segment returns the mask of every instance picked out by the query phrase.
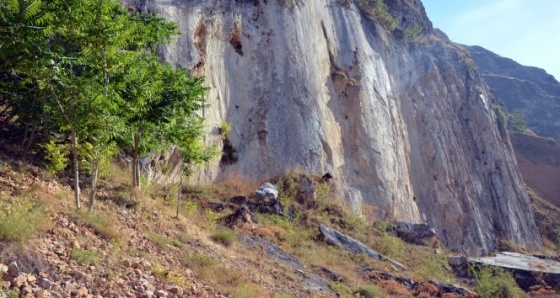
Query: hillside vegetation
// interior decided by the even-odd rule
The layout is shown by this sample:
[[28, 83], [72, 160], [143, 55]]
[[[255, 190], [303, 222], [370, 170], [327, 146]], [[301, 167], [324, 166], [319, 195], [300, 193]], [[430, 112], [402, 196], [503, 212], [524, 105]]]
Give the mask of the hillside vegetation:
[[[198, 297], [377, 297], [417, 296], [422, 297], [458, 297], [462, 295], [442, 292], [441, 284], [461, 284], [477, 289], [476, 281], [456, 278], [447, 262], [448, 253], [433, 243], [410, 245], [386, 231], [386, 224], [373, 221], [371, 215], [359, 216], [350, 212], [331, 190], [337, 185], [314, 178], [316, 198], [312, 204], [302, 201], [298, 185], [304, 176], [292, 174], [273, 180], [280, 191], [279, 197], [288, 216], [254, 213], [256, 224], [228, 225], [226, 219], [236, 212], [234, 201], [242, 195], [253, 201], [258, 184], [247, 185], [233, 179], [214, 185], [190, 185], [184, 189], [178, 217], [176, 217], [176, 185], [145, 184], [140, 190], [131, 192], [125, 169], [112, 162], [105, 177], [99, 181], [99, 206], [92, 214], [75, 208], [72, 193], [66, 182], [38, 167], [2, 155], [0, 161], [0, 209], [4, 211], [0, 221], [0, 260], [6, 272], [12, 261], [16, 262], [20, 272], [19, 277], [3, 284], [3, 292], [31, 296], [54, 294], [87, 297], [119, 295]], [[388, 257], [403, 264], [408, 269], [402, 270], [388, 262], [369, 257], [364, 254], [353, 254], [341, 248], [329, 245], [320, 235], [318, 227], [322, 223], [357, 239]]]

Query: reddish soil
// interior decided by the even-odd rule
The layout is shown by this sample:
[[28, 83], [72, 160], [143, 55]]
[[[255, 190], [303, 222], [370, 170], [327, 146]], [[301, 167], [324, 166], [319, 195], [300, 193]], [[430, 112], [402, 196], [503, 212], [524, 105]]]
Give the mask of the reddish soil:
[[524, 180], [528, 187], [532, 189], [541, 197], [555, 206], [560, 207], [560, 141], [527, 135], [517, 134], [511, 138], [518, 164]]

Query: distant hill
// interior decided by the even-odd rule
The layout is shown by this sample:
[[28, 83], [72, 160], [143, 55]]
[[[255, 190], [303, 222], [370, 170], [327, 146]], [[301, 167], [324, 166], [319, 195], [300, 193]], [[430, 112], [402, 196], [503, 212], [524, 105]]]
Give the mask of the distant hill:
[[560, 141], [553, 142], [552, 140], [543, 138], [520, 134], [516, 134], [512, 136], [512, 142], [519, 167], [521, 171], [525, 183], [536, 192], [539, 196], [558, 207], [560, 207]]
[[511, 59], [500, 56], [479, 46], [463, 46], [469, 51], [485, 81], [498, 101], [504, 103], [510, 113], [519, 108], [528, 121], [529, 128], [539, 135], [560, 139], [560, 83], [551, 75], [541, 68], [524, 66]]

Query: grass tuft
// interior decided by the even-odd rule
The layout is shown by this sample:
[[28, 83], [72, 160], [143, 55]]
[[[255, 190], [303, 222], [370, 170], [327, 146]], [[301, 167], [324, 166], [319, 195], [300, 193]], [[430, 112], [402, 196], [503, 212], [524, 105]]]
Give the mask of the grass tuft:
[[74, 260], [79, 264], [83, 266], [95, 265], [99, 260], [99, 253], [95, 251], [79, 249], [80, 248], [72, 248], [70, 252], [70, 257]]
[[233, 297], [236, 298], [250, 298], [255, 297], [255, 292], [250, 285], [249, 285], [245, 283], [238, 285], [235, 289], [233, 293]]
[[170, 246], [179, 248], [183, 248], [183, 246], [180, 242], [173, 239], [168, 238], [167, 236], [150, 231], [146, 233], [146, 236], [158, 244], [159, 246], [164, 247]]
[[236, 240], [236, 236], [234, 232], [230, 229], [224, 228], [219, 228], [211, 237], [212, 240], [223, 245], [227, 247], [231, 246]]
[[75, 217], [84, 223], [84, 224], [92, 229], [101, 236], [107, 239], [121, 240], [125, 236], [121, 234], [115, 225], [115, 220], [109, 215], [105, 213], [98, 211], [94, 213], [79, 210], [75, 212]]
[[0, 240], [15, 242], [22, 245], [34, 236], [40, 229], [42, 224], [46, 223], [46, 209], [39, 201], [34, 198], [26, 196], [22, 197], [10, 197], [6, 195], [0, 195]]

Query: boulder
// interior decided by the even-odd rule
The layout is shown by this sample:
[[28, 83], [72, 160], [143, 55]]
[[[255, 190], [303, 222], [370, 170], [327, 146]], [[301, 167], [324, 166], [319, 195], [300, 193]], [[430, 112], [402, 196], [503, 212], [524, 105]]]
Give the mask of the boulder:
[[412, 244], [421, 245], [432, 245], [434, 241], [437, 236], [437, 231], [432, 227], [426, 224], [416, 224], [405, 222], [395, 222], [387, 227], [387, 231], [400, 238], [404, 241]]
[[257, 199], [260, 201], [277, 200], [278, 196], [278, 191], [277, 187], [272, 184], [268, 182], [266, 182], [256, 191]]
[[335, 246], [341, 247], [355, 254], [365, 253], [371, 257], [382, 260], [387, 260], [399, 269], [406, 269], [406, 267], [398, 262], [387, 258], [359, 241], [351, 237], [337, 231], [329, 228], [322, 224], [318, 227], [321, 233], [324, 240], [331, 244]]
[[52, 283], [49, 279], [44, 278], [40, 280], [39, 285], [43, 288], [47, 290], [51, 289]]
[[268, 214], [284, 215], [284, 209], [281, 203], [278, 199], [278, 192], [277, 187], [267, 182], [260, 187], [256, 192], [257, 200], [256, 202], [248, 201], [247, 205], [251, 212], [265, 213]]
[[464, 256], [450, 256], [448, 257], [447, 258], [448, 264], [453, 267], [463, 266], [464, 265], [468, 262], [468, 258]]
[[8, 267], [6, 273], [11, 276], [13, 277], [17, 277], [20, 273], [19, 267], [16, 261], [11, 261], [8, 265]]
[[247, 205], [242, 205], [232, 214], [222, 218], [221, 221], [222, 225], [230, 227], [234, 226], [239, 227], [243, 226], [243, 224], [247, 223], [251, 224], [259, 222], [258, 221]]

